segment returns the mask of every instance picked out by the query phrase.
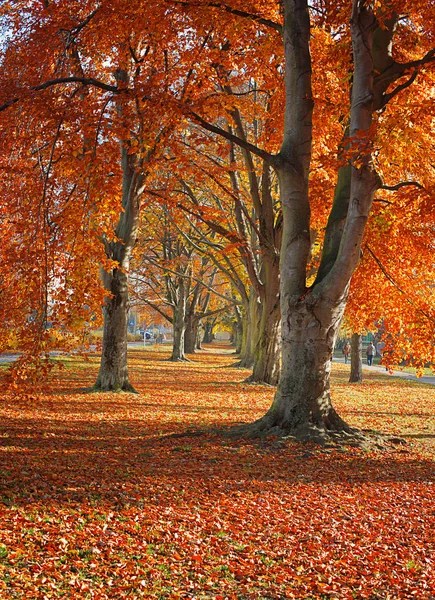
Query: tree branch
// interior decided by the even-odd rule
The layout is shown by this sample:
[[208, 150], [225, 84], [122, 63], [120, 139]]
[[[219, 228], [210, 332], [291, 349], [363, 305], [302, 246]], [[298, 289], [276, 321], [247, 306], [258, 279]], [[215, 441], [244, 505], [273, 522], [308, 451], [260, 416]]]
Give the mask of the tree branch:
[[168, 322], [172, 324], [173, 323], [173, 319], [161, 309], [156, 305], [150, 301], [142, 297], [140, 294], [133, 292], [140, 302], [142, 302], [146, 304], [165, 318]]
[[[112, 92], [113, 94], [117, 94], [129, 91], [127, 87], [121, 89], [116, 86], [110, 85], [93, 78], [70, 76], [71, 77], [66, 77], [49, 80], [41, 84], [29, 87], [29, 91], [39, 91], [58, 85], [65, 83], [80, 83], [84, 85], [91, 85], [106, 91]], [[18, 96], [8, 101], [2, 105], [0, 105], [0, 112], [8, 108], [23, 99], [23, 96]]]
[[[237, 9], [231, 7], [225, 4], [218, 2], [208, 2], [206, 6], [209, 7], [220, 8], [231, 14], [245, 18], [247, 18], [255, 22], [259, 23], [275, 30], [282, 34], [283, 29], [282, 25], [274, 21], [265, 18], [258, 15]], [[183, 6], [192, 7], [198, 8], [199, 7], [195, 4], [189, 2], [173, 0], [174, 4], [179, 4]]]
[[422, 185], [418, 182], [414, 181], [411, 181], [407, 182], [400, 182], [397, 184], [392, 186], [386, 185], [381, 185], [379, 189], [387, 190], [390, 191], [394, 191], [398, 190], [403, 187], [412, 186], [414, 186], [420, 189], [425, 189], [423, 185]]
[[400, 63], [393, 61], [384, 72], [378, 74], [375, 78], [375, 85], [381, 85], [386, 90], [388, 85], [410, 72], [411, 74], [408, 80], [398, 86], [388, 94], [382, 95], [381, 106], [376, 108], [382, 108], [395, 96], [401, 91], [407, 88], [413, 83], [420, 71], [420, 68], [427, 64], [431, 63], [435, 61], [435, 47], [425, 54], [421, 59], [404, 63]]
[[165, 266], [153, 261], [151, 258], [147, 260], [156, 267], [166, 272], [182, 278], [187, 279], [194, 281], [198, 283], [219, 297], [232, 304], [237, 304], [242, 305], [242, 302], [235, 299], [227, 296], [218, 292], [212, 287], [207, 284], [203, 281], [191, 275], [181, 273], [181, 272], [173, 270]]
[[218, 126], [216, 126], [208, 122], [199, 115], [188, 108], [187, 114], [192, 118], [192, 120], [202, 126], [206, 130], [221, 136], [242, 148], [258, 156], [269, 163], [274, 163], [274, 155], [235, 135]]
[[411, 85], [415, 80], [418, 74], [418, 70], [416, 69], [411, 75], [408, 80], [403, 83], [399, 85], [393, 90], [389, 93], [384, 95], [382, 101], [382, 105], [384, 106], [395, 96], [400, 92], [402, 91]]
[[91, 21], [101, 8], [101, 4], [99, 4], [83, 21], [74, 27], [72, 28], [71, 32], [74, 36], [76, 35]]

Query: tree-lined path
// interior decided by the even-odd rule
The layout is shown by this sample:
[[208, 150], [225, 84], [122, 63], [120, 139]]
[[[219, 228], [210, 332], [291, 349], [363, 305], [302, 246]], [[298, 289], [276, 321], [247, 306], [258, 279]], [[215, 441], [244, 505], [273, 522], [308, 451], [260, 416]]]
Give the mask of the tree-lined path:
[[[371, 369], [358, 385], [347, 384], [348, 367], [332, 361], [336, 339], [345, 331], [352, 336], [355, 359], [365, 331], [377, 336], [387, 367], [435, 365], [435, 123], [435, 0], [85, 0], [75, 1], [0, 2], [0, 353], [16, 353], [11, 365], [0, 364], [0, 598], [106, 600], [132, 598], [211, 600], [390, 600], [435, 598], [434, 495], [435, 420], [434, 387]], [[172, 347], [130, 348], [127, 342], [165, 332], [173, 339]], [[213, 344], [213, 329], [228, 332], [238, 352]]]
[[[374, 372], [380, 374], [399, 378], [431, 385], [435, 385], [435, 375], [428, 375], [426, 374], [419, 377], [412, 373], [407, 372], [403, 370], [394, 370], [386, 372], [386, 368], [381, 365], [374, 365], [370, 366], [363, 364], [364, 377], [370, 372]], [[345, 363], [344, 358], [338, 357], [334, 357], [334, 362]], [[350, 369], [350, 363], [348, 368]]]
[[344, 365], [333, 365], [333, 400], [352, 426], [380, 430], [408, 441], [380, 452], [352, 448], [322, 448], [276, 440], [236, 440], [213, 432], [214, 428], [253, 420], [263, 412], [273, 397], [273, 387], [243, 384], [243, 372], [230, 367], [233, 357], [227, 353], [204, 351], [188, 364], [168, 363], [169, 349], [130, 350], [131, 378], [140, 394], [83, 394], [83, 385], [91, 385], [98, 369], [98, 360], [66, 359], [62, 377], [51, 379], [44, 394], [2, 394], [0, 402], [0, 598], [100, 599], [129, 598], [278, 599], [431, 598], [435, 592], [433, 532], [435, 526], [434, 473], [435, 398], [432, 387], [366, 372], [363, 384], [349, 386]]

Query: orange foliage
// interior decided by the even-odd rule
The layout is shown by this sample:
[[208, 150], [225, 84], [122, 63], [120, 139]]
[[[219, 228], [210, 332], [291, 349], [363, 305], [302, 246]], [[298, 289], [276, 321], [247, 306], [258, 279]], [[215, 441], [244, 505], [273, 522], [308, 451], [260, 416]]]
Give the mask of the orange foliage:
[[[119, 139], [126, 140], [130, 153], [140, 161], [147, 156], [145, 200], [158, 198], [172, 206], [180, 203], [179, 177], [186, 177], [201, 198], [201, 210], [195, 225], [213, 220], [231, 232], [235, 229], [228, 142], [204, 131], [195, 114], [212, 123], [235, 127], [234, 110], [239, 110], [250, 142], [271, 153], [278, 152], [282, 138], [284, 95], [280, 4], [254, 0], [248, 3], [232, 0], [224, 6], [208, 2], [168, 4], [157, 0], [95, 4], [92, 0], [78, 3], [62, 2], [3, 3], [0, 14], [6, 32], [10, 34], [1, 49], [0, 96], [2, 154], [0, 158], [0, 217], [3, 241], [0, 251], [0, 349], [15, 343], [31, 357], [61, 346], [66, 350], [85, 341], [82, 331], [97, 324], [104, 295], [99, 280], [98, 268], [112, 269], [100, 239], [115, 240], [121, 200], [122, 173], [119, 154]], [[403, 181], [416, 180], [421, 187], [378, 193], [366, 235], [367, 247], [352, 287], [348, 317], [356, 327], [372, 327], [382, 319], [392, 345], [390, 359], [411, 358], [419, 365], [435, 357], [432, 344], [435, 307], [432, 297], [434, 228], [433, 125], [434, 83], [433, 60], [427, 60], [412, 85], [400, 91], [377, 116], [372, 139], [377, 170], [390, 187]], [[314, 114], [313, 158], [310, 179], [311, 224], [317, 238], [312, 267], [316, 268], [340, 162], [336, 157], [348, 121], [351, 60], [349, 29], [350, 3], [327, 0], [312, 12], [312, 39]], [[393, 52], [396, 61], [419, 61], [434, 45], [434, 12], [430, 2], [375, 2], [381, 24], [395, 9], [408, 15], [398, 23]], [[218, 250], [224, 261], [242, 254], [242, 260], [234, 268], [242, 286], [246, 282], [240, 236], [220, 237]], [[252, 215], [247, 173], [236, 150], [241, 200]], [[116, 81], [115, 73], [120, 67], [128, 72], [129, 83]], [[59, 331], [55, 337], [47, 330], [48, 322]], [[408, 72], [398, 83], [403, 84], [414, 68]], [[261, 161], [253, 159], [259, 174]]]

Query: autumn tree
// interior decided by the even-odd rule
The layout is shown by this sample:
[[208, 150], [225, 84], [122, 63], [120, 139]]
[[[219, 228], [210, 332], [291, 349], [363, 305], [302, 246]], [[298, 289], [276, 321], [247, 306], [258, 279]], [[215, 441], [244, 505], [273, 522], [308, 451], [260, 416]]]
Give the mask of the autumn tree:
[[[369, 241], [363, 235], [385, 230], [385, 224], [394, 222], [403, 205], [386, 199], [391, 212], [369, 212], [386, 191], [399, 192], [399, 187], [421, 178], [409, 169], [410, 155], [423, 163], [430, 136], [419, 136], [418, 143], [407, 148], [408, 168], [401, 143], [388, 144], [388, 140], [411, 136], [409, 114], [416, 110], [431, 132], [432, 125], [425, 116], [433, 94], [433, 8], [426, 2], [382, 2], [314, 3], [311, 7], [306, 0], [284, 0], [282, 24], [279, 2], [267, 7], [254, 1], [245, 6], [197, 1], [168, 6], [158, 2], [118, 4], [116, 10], [125, 17], [115, 24], [111, 7], [82, 3], [79, 13], [60, 4], [31, 5], [22, 14], [20, 41], [5, 56], [12, 83], [1, 104], [18, 117], [21, 106], [30, 107], [27, 132], [39, 126], [46, 173], [48, 168], [56, 207], [68, 202], [69, 191], [84, 201], [84, 217], [91, 217], [92, 239], [103, 241], [109, 282], [108, 307], [115, 297], [124, 316], [128, 307], [127, 272], [145, 185], [157, 175], [163, 163], [177, 160], [181, 171], [189, 160], [189, 153], [171, 155], [169, 148], [194, 125], [225, 140], [245, 162], [243, 170], [237, 165], [237, 186], [246, 178], [255, 185], [253, 170], [248, 165], [249, 156], [255, 157], [255, 172], [278, 179], [282, 219], [281, 265], [282, 373], [273, 407], [254, 428], [290, 433], [298, 437], [323, 436], [330, 431], [350, 431], [331, 406], [329, 386], [330, 365], [335, 337], [346, 305], [350, 282], [363, 253], [369, 253], [381, 271], [392, 273], [380, 254], [381, 240]], [[250, 78], [261, 87], [277, 79], [261, 76], [262, 67], [281, 75], [285, 61], [284, 85], [268, 89], [271, 119], [262, 138], [256, 138], [243, 115], [241, 90]], [[110, 356], [103, 352], [102, 373], [97, 386], [103, 389], [130, 389], [126, 364], [124, 317], [120, 316], [119, 334], [104, 337]], [[433, 223], [430, 203], [421, 197], [419, 206], [425, 211], [428, 232]], [[48, 57], [42, 62], [30, 52], [40, 44]], [[419, 182], [430, 199], [432, 181]], [[30, 202], [33, 212], [45, 203], [35, 197]], [[18, 64], [24, 65], [21, 79], [12, 76]], [[3, 120], [4, 140], [13, 129]], [[45, 225], [43, 243], [50, 248], [48, 229]], [[430, 235], [424, 234], [425, 248], [430, 248]], [[75, 220], [76, 230], [83, 226], [81, 219]], [[337, 184], [331, 207], [332, 185]], [[22, 56], [31, 55], [25, 67]], [[283, 48], [276, 46], [282, 34]], [[420, 91], [413, 99], [411, 89]], [[28, 169], [32, 159], [24, 158]]]
[[[109, 267], [93, 234], [103, 223], [104, 217], [89, 209], [87, 187], [82, 178], [72, 178], [73, 169], [81, 170], [84, 138], [76, 132], [82, 126], [81, 113], [77, 111], [78, 89], [73, 92], [67, 87], [56, 106], [50, 105], [43, 96], [48, 86], [38, 87], [39, 77], [48, 75], [46, 63], [32, 53], [32, 44], [26, 36], [29, 30], [42, 55], [49, 52], [45, 28], [47, 21], [29, 10], [22, 20], [16, 18], [11, 6], [6, 20], [8, 34], [3, 41], [1, 60], [1, 116], [0, 133], [2, 142], [1, 165], [2, 193], [0, 199], [0, 217], [4, 234], [2, 246], [2, 310], [7, 331], [2, 338], [2, 343], [13, 337], [13, 345], [23, 352], [21, 359], [11, 367], [16, 378], [19, 374], [22, 380], [41, 376], [40, 369], [51, 366], [45, 359], [52, 348], [68, 351], [77, 346], [86, 346], [86, 331], [98, 325], [100, 319], [98, 308], [103, 301], [94, 260]], [[22, 61], [23, 46], [18, 49], [16, 39], [25, 44], [26, 60]], [[79, 10], [74, 22], [79, 25], [83, 16]], [[89, 101], [88, 108], [92, 113], [96, 107]]]
[[198, 337], [201, 321], [224, 312], [233, 304], [234, 300], [227, 294], [228, 284], [218, 275], [216, 266], [205, 254], [198, 254], [196, 245], [190, 242], [190, 229], [196, 229], [182, 211], [154, 204], [153, 208], [143, 214], [132, 278], [134, 286], [134, 294], [138, 301], [152, 308], [167, 320], [173, 327], [173, 348], [171, 361], [186, 360], [186, 354], [194, 354], [199, 341]]
[[[435, 232], [431, 223], [430, 213], [432, 202], [432, 195], [426, 186], [431, 184], [425, 176], [420, 189], [415, 186], [413, 190], [404, 187], [389, 200], [384, 197], [374, 209], [378, 223], [382, 225], [381, 230], [371, 232], [363, 248], [363, 254], [355, 280], [350, 289], [347, 317], [359, 328], [377, 332], [378, 346], [381, 350], [383, 364], [390, 366], [407, 364], [420, 370], [427, 364], [433, 364], [435, 356], [432, 341], [435, 330], [435, 296], [433, 287], [434, 275], [432, 260], [432, 252]], [[417, 210], [426, 215], [428, 219], [423, 222], [415, 218]]]
[[[248, 360], [242, 361], [242, 366], [253, 367], [251, 381], [277, 384], [280, 369], [279, 342], [280, 321], [279, 298], [279, 248], [282, 222], [279, 205], [274, 191], [277, 186], [269, 166], [261, 160], [258, 166], [250, 152], [239, 153], [234, 145], [229, 148], [227, 164], [218, 161], [219, 151], [213, 153], [213, 141], [209, 139], [208, 146], [201, 148], [201, 154], [210, 153], [210, 158], [205, 166], [198, 163], [199, 157], [193, 163], [210, 177], [201, 177], [201, 188], [191, 183], [183, 182], [185, 195], [193, 206], [188, 208], [185, 200], [180, 203], [187, 210], [201, 219], [220, 240], [225, 240], [228, 248], [234, 247], [251, 283], [249, 306], [245, 312], [249, 317], [248, 325], [253, 349]], [[245, 127], [239, 111], [232, 111], [239, 135], [246, 139]], [[224, 91], [232, 95], [226, 85]]]
[[[181, 33], [185, 26], [175, 11], [169, 11], [159, 2], [143, 11], [141, 3], [129, 3], [125, 19], [114, 28], [111, 7], [83, 2], [78, 12], [71, 6], [47, 2], [24, 9], [20, 6], [13, 8], [12, 25], [22, 34], [16, 44], [9, 49], [11, 71], [29, 51], [32, 58], [20, 82], [10, 86], [2, 108], [15, 108], [14, 116], [24, 103], [32, 104], [33, 122], [40, 126], [44, 121], [44, 113], [38, 113], [39, 105], [48, 113], [55, 108], [67, 126], [59, 128], [55, 148], [62, 157], [50, 162], [50, 177], [59, 182], [65, 173], [66, 156], [60, 148], [69, 127], [75, 134], [70, 140], [75, 146], [77, 170], [70, 170], [68, 179], [73, 187], [80, 180], [88, 210], [97, 215], [101, 223], [90, 235], [104, 245], [105, 259], [100, 261], [102, 277], [106, 293], [104, 308], [105, 321], [101, 364], [95, 390], [133, 390], [128, 378], [127, 357], [128, 273], [132, 249], [135, 243], [142, 195], [145, 181], [152, 176], [153, 169], [175, 124], [171, 108], [159, 102], [162, 90], [171, 91], [171, 98], [183, 97], [190, 82], [195, 52], [189, 54], [188, 63], [181, 61], [178, 49]], [[56, 199], [59, 205], [68, 201], [68, 193], [61, 192]], [[39, 52], [46, 52], [41, 69], [37, 69]], [[48, 140], [51, 134], [46, 120], [44, 133]], [[82, 226], [77, 212], [76, 228]], [[33, 29], [27, 24], [35, 22]], [[121, 13], [126, 7], [118, 7]]]
[[[285, 106], [283, 139], [280, 152], [272, 154], [200, 117], [195, 118], [206, 129], [213, 131], [262, 158], [275, 169], [279, 179], [283, 219], [283, 238], [281, 252], [281, 302], [283, 353], [282, 374], [275, 399], [268, 413], [254, 425], [254, 429], [289, 433], [299, 438], [322, 438], [332, 432], [351, 432], [331, 405], [329, 381], [333, 346], [346, 304], [350, 281], [360, 259], [362, 242], [374, 196], [383, 184], [374, 159], [373, 148], [376, 143], [376, 153], [384, 140], [376, 135], [377, 124], [387, 118], [394, 120], [393, 108], [389, 113], [389, 103], [416, 79], [422, 68], [432, 60], [433, 52], [430, 48], [425, 56], [406, 62], [393, 57], [393, 44], [397, 57], [401, 52], [401, 44], [409, 50], [409, 38], [414, 36], [412, 23], [415, 15], [421, 26], [419, 15], [411, 10], [398, 26], [399, 14], [392, 3], [380, 3], [375, 6], [362, 1], [354, 0], [348, 13], [345, 4], [338, 13], [343, 31], [338, 44], [347, 51], [347, 64], [351, 77], [349, 116], [341, 160], [344, 161], [326, 231], [320, 266], [314, 282], [307, 286], [307, 270], [310, 254], [310, 224], [311, 209], [309, 177], [312, 153], [313, 108], [312, 67], [310, 37], [317, 32], [311, 25], [308, 3], [304, 0], [285, 0], [284, 5]], [[339, 23], [327, 3], [319, 7], [321, 19], [312, 19], [333, 37]], [[430, 29], [431, 20], [424, 24]]]

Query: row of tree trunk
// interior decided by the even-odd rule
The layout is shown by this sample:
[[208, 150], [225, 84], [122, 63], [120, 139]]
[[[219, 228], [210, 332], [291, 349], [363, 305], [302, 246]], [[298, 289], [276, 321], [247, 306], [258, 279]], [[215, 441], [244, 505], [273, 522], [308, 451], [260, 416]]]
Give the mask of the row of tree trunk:
[[[257, 375], [274, 383], [278, 377], [279, 363], [277, 359], [279, 322], [282, 330], [281, 373], [275, 398], [268, 412], [252, 426], [254, 431], [290, 435], [298, 439], [325, 439], [333, 433], [350, 435], [354, 432], [340, 417], [332, 406], [330, 395], [330, 374], [334, 345], [346, 305], [351, 278], [360, 259], [362, 240], [375, 192], [383, 185], [373, 163], [370, 144], [374, 113], [386, 105], [394, 93], [386, 94], [390, 85], [405, 73], [392, 58], [391, 45], [398, 17], [394, 15], [380, 25], [371, 6], [361, 0], [353, 0], [350, 28], [352, 43], [353, 72], [349, 114], [349, 129], [344, 147], [352, 140], [367, 140], [367, 144], [356, 145], [348, 162], [338, 175], [346, 180], [343, 192], [337, 191], [326, 229], [321, 264], [314, 283], [307, 287], [307, 269], [311, 254], [309, 176], [311, 159], [313, 96], [311, 84], [310, 20], [308, 0], [283, 0], [284, 17], [283, 36], [285, 63], [285, 87], [284, 132], [280, 151], [273, 155], [246, 142], [238, 130], [237, 142], [242, 149], [255, 152], [265, 163], [264, 173], [267, 178], [272, 167], [278, 177], [283, 224], [280, 232], [274, 231], [280, 249], [281, 263], [278, 277], [278, 260], [263, 253], [259, 285], [245, 307], [245, 322], [241, 336], [242, 364], [247, 367], [252, 361], [254, 381]], [[180, 348], [184, 334], [182, 318], [174, 323], [174, 335]], [[220, 130], [228, 138], [228, 131]], [[213, 125], [212, 132], [220, 129]]]

